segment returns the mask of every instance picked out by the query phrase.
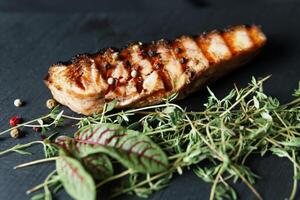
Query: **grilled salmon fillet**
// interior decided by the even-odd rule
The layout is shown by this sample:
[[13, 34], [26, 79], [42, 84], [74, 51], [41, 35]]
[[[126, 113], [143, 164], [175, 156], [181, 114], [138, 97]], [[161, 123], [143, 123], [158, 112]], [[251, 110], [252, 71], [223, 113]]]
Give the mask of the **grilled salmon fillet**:
[[177, 93], [182, 98], [211, 81], [225, 74], [252, 59], [266, 42], [266, 37], [258, 26], [254, 25], [248, 26], [240, 25], [230, 27], [220, 31], [216, 30], [196, 36], [182, 36], [172, 41], [160, 40], [149, 44], [135, 43], [131, 44], [120, 50], [112, 48], [104, 49], [94, 54], [84, 54], [78, 55], [69, 62], [59, 63], [52, 65], [45, 80], [46, 84], [51, 91], [54, 98], [60, 103], [68, 107], [75, 112], [87, 115], [103, 111], [104, 104], [113, 100], [117, 100], [116, 108], [131, 107], [137, 107], [155, 104], [162, 102], [164, 97]]

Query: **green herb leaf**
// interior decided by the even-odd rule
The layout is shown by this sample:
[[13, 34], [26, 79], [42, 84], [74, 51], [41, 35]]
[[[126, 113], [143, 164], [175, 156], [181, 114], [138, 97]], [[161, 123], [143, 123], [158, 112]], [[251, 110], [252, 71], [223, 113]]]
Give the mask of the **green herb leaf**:
[[106, 108], [106, 112], [108, 112], [114, 109], [117, 103], [117, 100], [114, 100], [108, 103]]
[[102, 180], [107, 178], [113, 175], [113, 168], [112, 164], [110, 160], [106, 155], [99, 153], [95, 154], [93, 154], [82, 158], [82, 162], [84, 165], [86, 169], [93, 177], [94, 178], [98, 180]]
[[60, 156], [56, 161], [56, 166], [57, 172], [64, 187], [68, 194], [71, 196], [75, 199], [82, 200], [82, 199], [87, 200], [92, 200], [96, 199], [96, 189], [95, 184], [91, 176], [88, 174], [80, 163], [80, 162], [72, 158], [65, 156]]
[[289, 157], [289, 155], [287, 151], [283, 149], [274, 147], [270, 149], [271, 152], [276, 155], [280, 157]]
[[278, 143], [283, 145], [287, 147], [295, 147], [299, 148], [300, 146], [300, 138], [292, 138], [291, 140], [287, 141], [278, 142]]
[[35, 195], [31, 197], [31, 200], [44, 200], [45, 198], [45, 194], [43, 193], [37, 193], [39, 194], [35, 194]]
[[76, 143], [74, 139], [66, 136], [60, 136], [55, 140], [56, 144], [60, 146], [63, 150], [63, 154], [66, 154], [75, 158], [81, 161], [86, 169], [95, 179], [100, 180], [107, 178], [113, 175], [113, 168], [112, 164], [110, 160], [105, 154], [99, 153], [88, 155], [86, 153], [86, 145], [81, 145]]
[[164, 152], [154, 143], [146, 136], [136, 131], [126, 129], [119, 125], [111, 124], [98, 124], [86, 127], [82, 129], [76, 133], [74, 139], [79, 146], [82, 145], [85, 147], [85, 151], [86, 155], [94, 153], [101, 152], [107, 154], [112, 157], [116, 159], [125, 166], [134, 170], [135, 171], [145, 173], [155, 173], [163, 171], [168, 168], [168, 160]]
[[262, 113], [261, 114], [262, 118], [263, 118], [269, 121], [272, 121], [272, 117], [270, 116], [268, 112], [264, 112]]
[[253, 95], [253, 100], [255, 108], [258, 109], [259, 109], [260, 105], [258, 100], [255, 95], [254, 97]]
[[297, 90], [296, 88], [293, 94], [293, 96], [298, 97], [300, 97], [300, 82], [299, 82]]

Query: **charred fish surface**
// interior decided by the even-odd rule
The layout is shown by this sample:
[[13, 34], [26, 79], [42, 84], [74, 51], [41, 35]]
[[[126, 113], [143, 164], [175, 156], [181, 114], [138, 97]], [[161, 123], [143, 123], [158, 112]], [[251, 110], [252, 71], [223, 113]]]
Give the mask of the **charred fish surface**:
[[266, 43], [266, 37], [258, 26], [254, 25], [249, 26], [241, 25], [231, 27], [221, 31], [216, 30], [196, 36], [182, 36], [172, 41], [161, 40], [148, 44], [136, 43], [128, 45], [126, 48], [120, 50], [112, 48], [108, 48], [94, 54], [86, 54], [78, 55], [69, 62], [55, 64], [51, 66], [45, 81], [53, 96], [58, 102], [68, 107], [75, 112], [87, 115], [102, 112], [104, 104], [117, 99], [117, 108], [132, 107], [138, 107], [155, 104], [162, 102], [164, 97], [168, 96], [174, 93], [178, 93], [180, 98], [183, 98], [211, 81], [244, 64], [253, 58]]

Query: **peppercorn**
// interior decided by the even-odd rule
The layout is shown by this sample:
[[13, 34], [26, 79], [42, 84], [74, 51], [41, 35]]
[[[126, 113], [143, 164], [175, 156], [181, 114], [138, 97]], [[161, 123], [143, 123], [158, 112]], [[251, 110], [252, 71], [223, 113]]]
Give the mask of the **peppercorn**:
[[119, 53], [117, 52], [116, 52], [112, 54], [112, 59], [115, 60], [119, 57]]
[[182, 53], [182, 49], [178, 47], [176, 48], [175, 49], [175, 53], [180, 54], [178, 53]]
[[16, 126], [22, 122], [22, 120], [19, 116], [15, 116], [11, 118], [9, 122], [10, 125], [12, 126]]
[[14, 105], [17, 107], [18, 107], [22, 106], [23, 102], [19, 99], [15, 99], [14, 101]]
[[33, 130], [36, 132], [41, 132], [41, 127], [33, 127]]
[[41, 140], [44, 141], [47, 137], [44, 135], [40, 135]]
[[126, 67], [130, 67], [131, 65], [131, 64], [127, 59], [126, 63], [125, 61]]
[[104, 62], [103, 65], [104, 68], [107, 69], [111, 66], [110, 65], [108, 62]]
[[139, 49], [137, 53], [139, 53], [137, 54], [143, 58], [146, 56], [144, 51], [141, 49]]
[[113, 85], [115, 81], [115, 79], [111, 77], [109, 77], [107, 81], [109, 85]]
[[181, 59], [180, 57], [180, 63], [183, 64], [187, 63], [188, 60], [186, 58], [182, 57]]
[[148, 55], [149, 57], [153, 57], [157, 55], [158, 54], [154, 51], [150, 49], [148, 51]]
[[11, 130], [10, 135], [12, 138], [17, 138], [21, 137], [21, 133], [22, 134], [20, 130], [16, 128], [15, 128]]
[[136, 70], [132, 70], [131, 73], [131, 77], [135, 78], [137, 75], [137, 71]]
[[47, 107], [47, 108], [52, 109], [57, 105], [57, 102], [53, 99], [48, 99], [46, 103]]
[[155, 59], [153, 63], [153, 65], [155, 69], [159, 69], [161, 66], [161, 64], [160, 64], [158, 59]]

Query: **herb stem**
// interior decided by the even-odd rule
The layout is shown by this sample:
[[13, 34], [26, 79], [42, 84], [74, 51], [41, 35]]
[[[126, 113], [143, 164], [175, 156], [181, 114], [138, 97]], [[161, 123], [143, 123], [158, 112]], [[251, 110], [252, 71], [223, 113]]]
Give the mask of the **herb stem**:
[[[222, 156], [219, 153], [212, 145], [208, 142], [196, 128], [189, 117], [186, 114], [185, 116], [193, 131], [198, 134], [198, 135], [207, 146], [214, 152], [215, 152], [216, 156], [218, 156], [221, 161], [223, 160]], [[176, 107], [183, 112], [185, 111], [179, 106], [175, 104], [169, 104], [172, 105], [175, 107]]]
[[52, 158], [41, 159], [25, 163], [15, 166], [14, 169], [17, 169], [26, 167], [31, 166], [37, 164], [48, 162], [53, 161], [59, 158], [57, 157], [50, 157]]
[[253, 86], [250, 90], [241, 97], [233, 104], [232, 104], [230, 108], [229, 108], [220, 115], [220, 117], [222, 117], [229, 112], [235, 107], [244, 99], [258, 88], [263, 82], [271, 77], [270, 75], [266, 77], [257, 82], [257, 85]]
[[3, 151], [0, 151], [0, 155], [2, 155], [8, 153], [12, 151], [18, 151], [20, 149], [29, 147], [34, 144], [39, 144], [43, 142], [41, 141], [35, 141], [25, 144], [18, 144], [10, 148]]
[[12, 130], [13, 129], [18, 128], [24, 126], [25, 126], [34, 122], [36, 122], [36, 121], [41, 119], [41, 120], [49, 117], [51, 115], [49, 114], [44, 116], [43, 116], [39, 118], [34, 119], [24, 123], [20, 124], [19, 124], [16, 126], [10, 128], [4, 131], [0, 132], [0, 136], [4, 134], [5, 133], [6, 133]]
[[282, 106], [287, 107], [289, 106], [292, 105], [299, 103], [300, 103], [300, 98], [298, 98]]
[[[293, 170], [294, 174], [293, 181], [293, 186], [292, 191], [290, 195], [289, 200], [291, 200], [295, 199], [295, 197], [297, 190], [297, 177], [296, 179], [297, 173], [297, 169], [296, 162], [293, 162]], [[292, 154], [292, 156], [294, 160], [296, 159], [295, 155], [295, 151], [293, 149]]]
[[148, 132], [147, 131], [145, 135], [147, 135], [147, 136], [159, 133], [171, 131], [175, 131], [177, 129], [173, 128], [168, 128], [164, 129], [159, 129], [154, 131]]
[[44, 185], [48, 185], [56, 182], [59, 180], [59, 177], [58, 177], [54, 179], [49, 180], [51, 176], [53, 176], [55, 174], [56, 170], [53, 171], [47, 176], [46, 181], [26, 191], [26, 194], [31, 194], [31, 193], [36, 191], [44, 187], [46, 186]]
[[63, 113], [62, 117], [68, 119], [80, 121], [81, 120], [85, 118], [77, 117], [76, 117], [65, 115]]
[[259, 200], [263, 200], [263, 198], [261, 196], [256, 190], [248, 181], [239, 171], [235, 166], [232, 166], [233, 169], [241, 179], [249, 188]]
[[117, 192], [109, 197], [109, 199], [115, 198], [116, 197], [122, 194], [130, 191], [134, 189], [135, 188], [139, 187], [145, 184], [149, 183], [149, 181], [152, 181], [157, 179], [171, 172], [167, 171], [166, 171], [161, 173], [160, 173], [152, 177], [137, 184], [128, 188], [122, 190], [118, 192]]
[[[134, 109], [128, 110], [124, 112], [125, 114], [136, 113], [136, 112], [146, 110], [158, 108], [167, 107], [167, 105], [165, 104], [161, 104], [159, 105], [150, 106]], [[105, 117], [112, 117], [117, 116], [121, 113], [116, 113], [108, 115]]]
[[115, 180], [127, 175], [133, 172], [131, 171], [133, 170], [129, 169], [121, 173], [110, 177], [104, 180], [96, 185], [96, 188], [98, 188], [107, 183], [113, 180]]
[[219, 170], [219, 171], [215, 179], [211, 189], [210, 196], [209, 200], [213, 200], [214, 198], [216, 188], [217, 184], [218, 183], [221, 176], [223, 172], [224, 163]]

